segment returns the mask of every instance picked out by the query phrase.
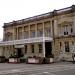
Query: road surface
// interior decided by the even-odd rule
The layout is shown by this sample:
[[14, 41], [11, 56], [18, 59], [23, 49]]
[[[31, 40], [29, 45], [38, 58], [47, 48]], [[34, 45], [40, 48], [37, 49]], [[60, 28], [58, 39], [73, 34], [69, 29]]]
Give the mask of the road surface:
[[67, 63], [69, 62], [60, 62], [60, 63], [46, 64], [26, 64], [24, 63], [18, 64], [4, 63], [0, 63], [0, 75], [75, 75], [75, 64], [70, 63], [72, 62]]

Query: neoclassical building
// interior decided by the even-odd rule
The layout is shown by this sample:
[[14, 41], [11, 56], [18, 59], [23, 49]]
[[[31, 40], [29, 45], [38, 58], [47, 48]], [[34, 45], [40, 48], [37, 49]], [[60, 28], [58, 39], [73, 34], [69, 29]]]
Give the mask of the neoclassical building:
[[48, 57], [53, 54], [55, 60], [59, 60], [63, 59], [69, 61], [73, 60], [72, 59], [72, 54], [75, 50], [75, 5], [71, 5], [73, 6], [65, 8], [58, 10], [54, 10], [54, 11], [39, 15], [31, 17], [24, 19], [19, 20], [10, 22], [8, 23], [4, 23], [3, 30], [4, 28], [3, 37], [3, 41], [0, 42], [0, 56], [6, 56], [4, 57], [9, 58], [12, 54], [14, 57], [15, 53], [19, 56], [18, 57], [28, 58], [27, 57], [31, 56], [44, 57]]

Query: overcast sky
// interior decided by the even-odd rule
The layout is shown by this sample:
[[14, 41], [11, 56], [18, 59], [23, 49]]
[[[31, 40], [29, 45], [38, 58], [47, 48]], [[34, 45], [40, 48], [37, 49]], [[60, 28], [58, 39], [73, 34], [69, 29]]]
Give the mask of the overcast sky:
[[40, 14], [49, 12], [54, 10], [55, 9], [60, 9], [66, 7], [68, 7], [74, 4], [75, 4], [75, 0], [0, 0], [0, 39], [4, 38], [3, 37], [3, 28], [2, 30], [3, 23], [12, 22], [10, 21], [17, 20], [24, 19], [28, 17], [34, 16], [35, 15], [39, 15]]

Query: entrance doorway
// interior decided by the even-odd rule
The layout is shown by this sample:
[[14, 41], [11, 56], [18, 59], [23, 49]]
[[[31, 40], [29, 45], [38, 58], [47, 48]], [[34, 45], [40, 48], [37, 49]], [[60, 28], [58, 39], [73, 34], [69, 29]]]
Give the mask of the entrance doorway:
[[45, 57], [50, 57], [48, 56], [52, 55], [52, 43], [50, 42], [45, 42]]
[[22, 57], [23, 53], [22, 55], [22, 49], [21, 48], [17, 48], [17, 55], [18, 57]]

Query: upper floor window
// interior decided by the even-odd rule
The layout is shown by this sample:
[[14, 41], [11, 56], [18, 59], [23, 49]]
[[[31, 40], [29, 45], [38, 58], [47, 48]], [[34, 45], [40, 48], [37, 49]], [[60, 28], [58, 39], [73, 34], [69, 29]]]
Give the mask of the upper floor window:
[[68, 25], [64, 27], [64, 35], [72, 34], [73, 32], [73, 25]]
[[18, 37], [18, 39], [23, 39], [23, 33], [21, 32], [19, 32]]
[[68, 32], [64, 32], [64, 35], [68, 35]]
[[40, 37], [44, 36], [43, 35], [43, 30], [38, 30], [37, 36]]
[[24, 37], [25, 39], [29, 37], [29, 32], [27, 31], [24, 32]]
[[68, 25], [67, 25], [65, 26], [64, 27], [64, 35], [68, 35]]
[[6, 41], [10, 41], [13, 40], [13, 37], [12, 33], [8, 32], [7, 32], [4, 37], [5, 42]]
[[51, 31], [48, 27], [46, 30], [45, 28], [45, 36], [49, 37], [50, 35], [51, 37]]
[[32, 38], [35, 37], [35, 31], [31, 31], [31, 36]]
[[18, 39], [23, 39], [23, 34], [22, 27], [19, 27], [18, 30]]
[[70, 24], [66, 24], [66, 25], [59, 24], [59, 30], [58, 30], [60, 35], [68, 35], [73, 33], [73, 26], [70, 22]]

